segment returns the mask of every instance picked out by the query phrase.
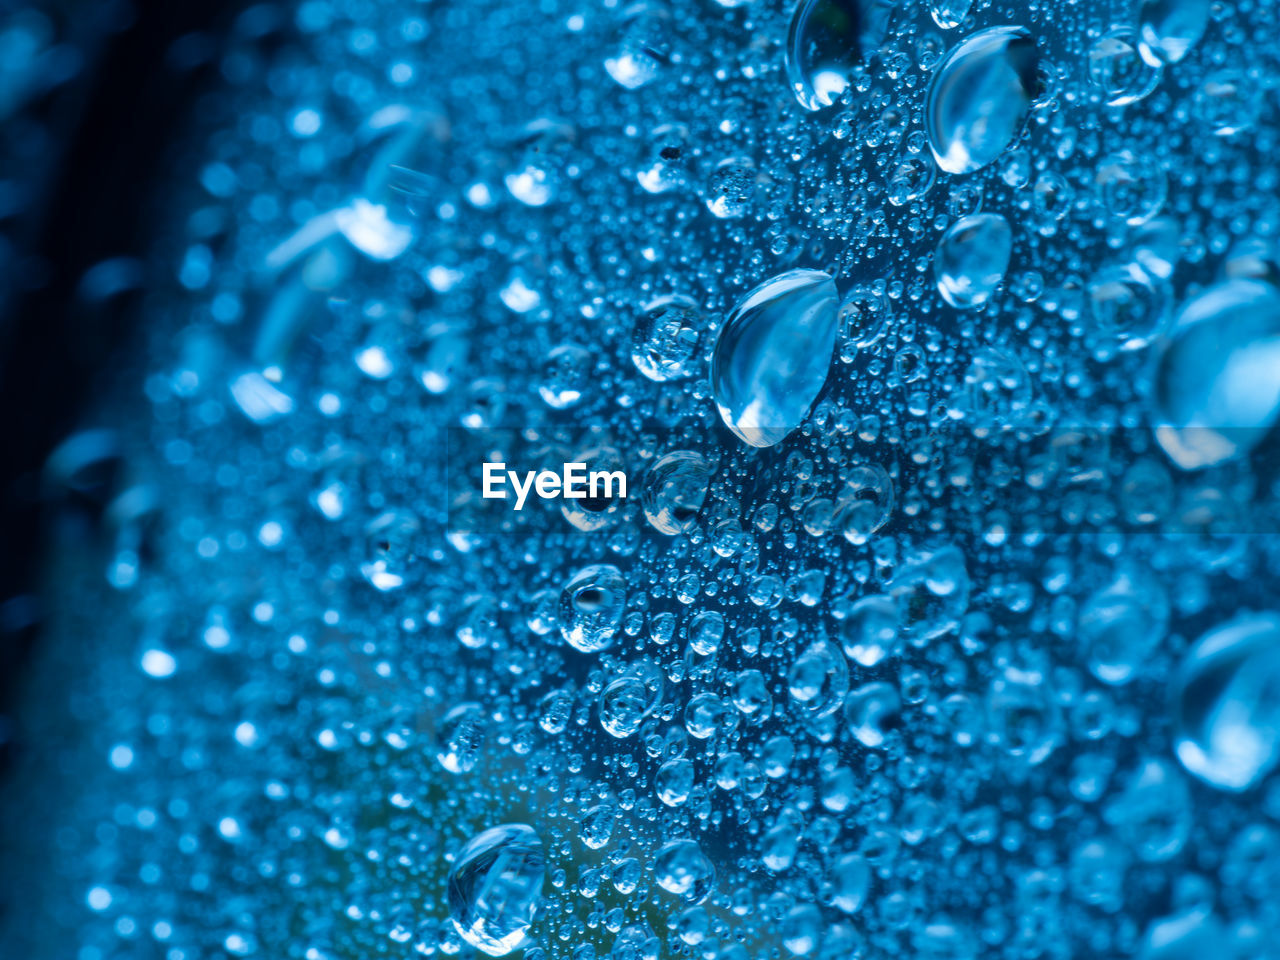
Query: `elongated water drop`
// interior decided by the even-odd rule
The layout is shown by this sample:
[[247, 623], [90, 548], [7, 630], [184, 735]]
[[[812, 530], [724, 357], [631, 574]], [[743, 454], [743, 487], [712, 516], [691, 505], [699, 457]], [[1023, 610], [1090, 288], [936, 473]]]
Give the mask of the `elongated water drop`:
[[925, 110], [926, 129], [933, 154], [940, 168], [952, 174], [964, 174], [980, 169], [999, 157], [1020, 131], [1024, 118], [1040, 91], [1039, 69], [1040, 55], [1029, 31], [1019, 26], [998, 26], [979, 31], [966, 38], [947, 54], [935, 72], [928, 91]]
[[836, 339], [838, 294], [832, 277], [818, 270], [798, 269], [778, 275], [752, 290], [732, 311], [721, 330], [712, 359], [711, 382], [714, 398], [724, 423], [747, 444], [764, 448], [778, 443], [801, 423], [825, 384]]

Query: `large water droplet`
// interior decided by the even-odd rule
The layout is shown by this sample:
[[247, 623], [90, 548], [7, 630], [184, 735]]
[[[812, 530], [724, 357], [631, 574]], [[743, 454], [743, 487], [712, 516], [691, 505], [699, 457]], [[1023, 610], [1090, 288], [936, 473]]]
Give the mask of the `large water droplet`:
[[937, 164], [948, 173], [965, 174], [981, 168], [999, 157], [1019, 132], [1026, 113], [1040, 93], [1039, 53], [1029, 31], [1019, 26], [997, 26], [973, 33], [949, 52], [935, 72], [928, 91], [926, 106], [926, 130]]
[[485, 830], [465, 845], [448, 877], [448, 897], [451, 919], [458, 932], [471, 946], [492, 956], [505, 956], [525, 940], [525, 932], [532, 923], [541, 894], [546, 862], [542, 844], [532, 827], [520, 824], [508, 824]]
[[1280, 614], [1264, 613], [1235, 619], [1208, 632], [1188, 651], [1174, 680], [1173, 705], [1176, 730], [1175, 751], [1182, 764], [1191, 773], [1221, 790], [1244, 791], [1272, 770], [1280, 758]]
[[1249, 452], [1267, 435], [1280, 415], [1280, 294], [1270, 285], [1250, 280], [1232, 280], [1206, 290], [1183, 307], [1159, 353], [1154, 379], [1153, 412], [1159, 444], [1176, 464], [1188, 470], [1210, 466]]
[[943, 236], [936, 251], [934, 264], [936, 281], [940, 293], [950, 305], [960, 308], [980, 307], [988, 301], [1004, 277], [1012, 254], [1012, 230], [1003, 216], [993, 213], [981, 213], [963, 218], [952, 225]]
[[654, 871], [658, 884], [665, 890], [692, 902], [700, 902], [710, 893], [715, 883], [715, 868], [694, 840], [675, 840], [663, 846], [654, 859]]
[[1179, 62], [1199, 40], [1207, 27], [1211, 7], [1210, 0], [1144, 0], [1139, 11], [1139, 49], [1143, 59], [1153, 66]]
[[872, 56], [885, 36], [889, 19], [897, 0], [799, 0], [792, 15], [786, 50], [786, 66], [789, 84], [802, 106], [810, 110], [818, 110], [835, 102], [850, 84], [853, 70]]
[[1149, 575], [1134, 572], [1120, 574], [1106, 586], [1091, 595], [1081, 610], [1078, 627], [1079, 640], [1087, 652], [1090, 671], [1104, 683], [1119, 685], [1128, 683], [1164, 637], [1169, 615], [1168, 599], [1160, 583]]
[[714, 398], [725, 424], [745, 443], [762, 448], [777, 444], [801, 423], [825, 384], [837, 332], [837, 289], [829, 274], [800, 268], [778, 275], [752, 290], [732, 311], [720, 332], [712, 359], [711, 382]]

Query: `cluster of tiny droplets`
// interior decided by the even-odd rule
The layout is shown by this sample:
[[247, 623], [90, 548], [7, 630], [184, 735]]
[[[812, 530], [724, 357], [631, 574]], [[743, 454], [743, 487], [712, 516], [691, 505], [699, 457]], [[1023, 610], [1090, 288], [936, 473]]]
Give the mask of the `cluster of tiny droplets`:
[[[242, 16], [176, 157], [149, 267], [141, 344], [97, 418], [49, 466], [55, 495], [108, 455], [122, 463], [93, 551], [65, 542], [50, 567], [57, 605], [25, 713], [43, 746], [19, 774], [28, 798], [6, 817], [31, 882], [13, 899], [25, 957], [334, 959], [516, 953], [530, 960], [828, 958], [1278, 957], [1280, 857], [1280, 641], [1277, 476], [1266, 456], [1280, 387], [1278, 6], [1266, 0], [1017, 3], [1005, 0], [543, 0], [301, 0], [254, 7]], [[515, 435], [627, 471], [631, 495], [610, 505], [532, 504], [515, 530], [493, 529], [449, 475]]]

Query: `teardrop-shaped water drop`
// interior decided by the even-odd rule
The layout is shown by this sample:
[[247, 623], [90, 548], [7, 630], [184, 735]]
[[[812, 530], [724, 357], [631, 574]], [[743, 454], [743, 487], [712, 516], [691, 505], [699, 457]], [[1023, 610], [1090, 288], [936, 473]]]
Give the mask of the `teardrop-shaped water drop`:
[[873, 55], [885, 36], [889, 18], [898, 0], [798, 0], [791, 20], [786, 51], [786, 67], [789, 84], [801, 105], [810, 110], [818, 110], [834, 103], [850, 84], [852, 71]]
[[947, 54], [935, 72], [928, 90], [926, 105], [926, 129], [933, 154], [940, 168], [955, 175], [976, 171], [998, 158], [1018, 134], [1027, 113], [1040, 92], [1039, 52], [1029, 31], [1019, 26], [997, 26], [970, 35]]
[[1154, 376], [1153, 409], [1157, 440], [1172, 460], [1183, 469], [1201, 469], [1248, 453], [1271, 431], [1280, 415], [1280, 292], [1267, 284], [1251, 280], [1232, 280], [1205, 290], [1182, 308], [1159, 352]]
[[1012, 230], [1004, 217], [994, 213], [979, 213], [961, 219], [952, 225], [942, 237], [935, 255], [935, 274], [939, 292], [948, 303], [959, 308], [975, 308], [983, 305], [989, 300], [1004, 277], [1012, 254]]
[[776, 276], [752, 290], [732, 311], [720, 332], [712, 359], [711, 382], [714, 399], [724, 422], [745, 443], [762, 448], [777, 444], [801, 423], [825, 384], [836, 339], [838, 294], [833, 278], [820, 270], [797, 269]]

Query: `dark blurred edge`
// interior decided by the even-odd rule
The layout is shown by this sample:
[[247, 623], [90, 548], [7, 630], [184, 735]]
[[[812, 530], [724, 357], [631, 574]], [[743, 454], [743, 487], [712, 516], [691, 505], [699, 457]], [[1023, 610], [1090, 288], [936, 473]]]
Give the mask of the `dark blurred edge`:
[[4, 121], [0, 137], [4, 177], [21, 189], [23, 209], [2, 224], [9, 249], [0, 251], [5, 279], [0, 284], [0, 587], [0, 775], [9, 768], [13, 746], [9, 711], [23, 678], [23, 667], [41, 637], [40, 583], [47, 506], [40, 499], [40, 471], [51, 450], [72, 431], [92, 420], [92, 386], [131, 336], [137, 296], [116, 297], [89, 307], [78, 297], [78, 286], [87, 269], [110, 258], [142, 255], [147, 251], [152, 196], [167, 180], [160, 161], [200, 95], [218, 82], [218, 57], [237, 14], [249, 5], [241, 0], [40, 0], [29, 3], [0, 0], [0, 27], [15, 10], [35, 6], [52, 21], [58, 42], [81, 61], [74, 79], [37, 95]]

